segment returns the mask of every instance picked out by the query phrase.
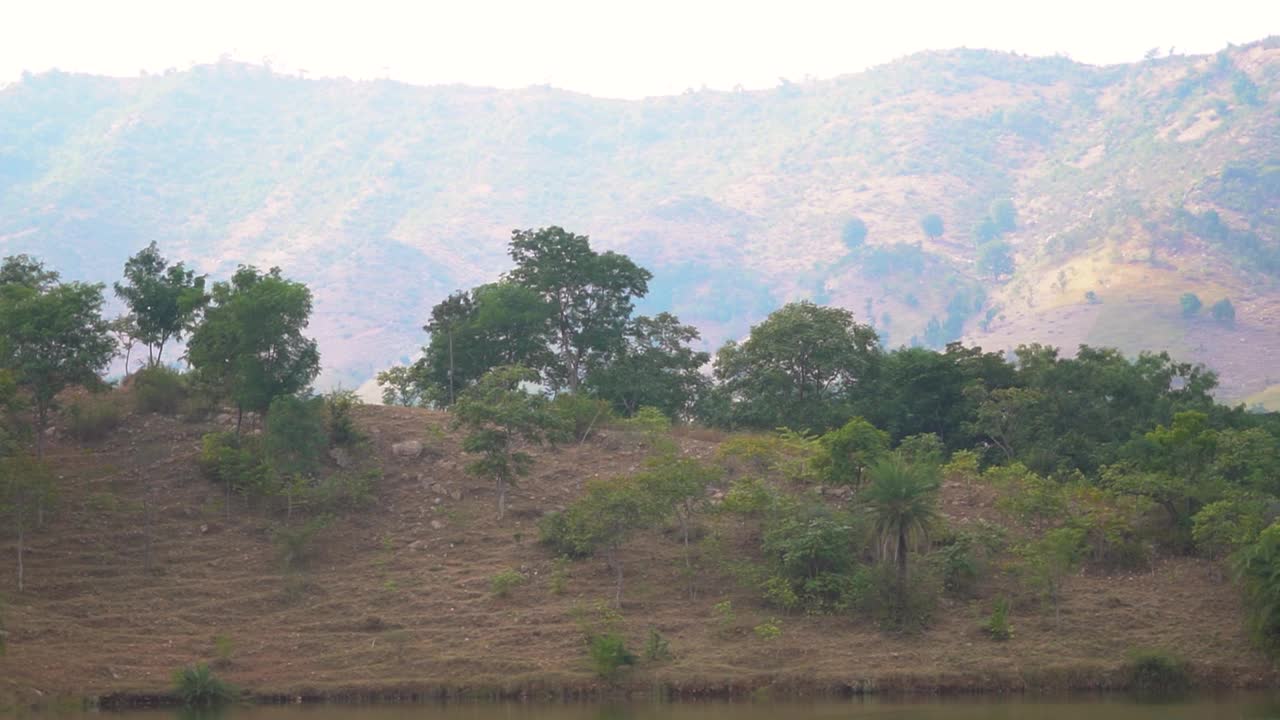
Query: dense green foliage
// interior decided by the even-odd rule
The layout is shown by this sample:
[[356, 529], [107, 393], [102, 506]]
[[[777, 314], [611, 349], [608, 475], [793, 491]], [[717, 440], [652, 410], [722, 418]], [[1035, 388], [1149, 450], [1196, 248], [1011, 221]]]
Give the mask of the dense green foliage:
[[311, 292], [305, 285], [285, 279], [277, 267], [264, 274], [254, 267], [241, 266], [230, 281], [215, 283], [203, 320], [191, 335], [188, 354], [192, 367], [202, 381], [227, 396], [240, 411], [266, 412], [276, 397], [297, 394], [309, 387], [319, 370], [319, 355], [315, 341], [302, 335], [312, 311]]
[[205, 278], [184, 267], [183, 263], [170, 264], [160, 253], [156, 243], [152, 243], [125, 262], [124, 272], [125, 282], [114, 284], [116, 294], [125, 302], [137, 327], [133, 338], [147, 345], [149, 365], [153, 366], [161, 364], [166, 343], [171, 340], [178, 341], [194, 324], [195, 317], [207, 300], [204, 290]]

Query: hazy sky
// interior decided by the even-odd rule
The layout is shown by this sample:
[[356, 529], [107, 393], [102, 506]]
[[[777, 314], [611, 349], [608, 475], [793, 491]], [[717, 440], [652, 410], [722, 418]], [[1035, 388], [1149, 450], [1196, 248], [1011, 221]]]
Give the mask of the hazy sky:
[[654, 0], [623, 2], [604, 0], [464, 0], [419, 2], [294, 0], [8, 0], [0, 5], [0, 84], [48, 68], [123, 75], [213, 61], [223, 54], [257, 63], [268, 57], [278, 69], [358, 78], [387, 77], [420, 84], [454, 82], [512, 87], [544, 83], [598, 95], [624, 97], [676, 93], [691, 87], [770, 87], [782, 76], [794, 80], [852, 72], [920, 50], [962, 46], [1001, 49], [1041, 55], [1061, 53], [1088, 63], [1136, 61], [1151, 47], [1195, 54], [1280, 33], [1280, 0], [880, 0], [876, 2], [799, 0]]

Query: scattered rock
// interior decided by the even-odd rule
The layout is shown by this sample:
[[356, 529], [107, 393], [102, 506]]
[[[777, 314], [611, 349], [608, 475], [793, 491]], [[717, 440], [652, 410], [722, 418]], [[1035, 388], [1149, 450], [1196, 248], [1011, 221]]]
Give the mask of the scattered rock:
[[445, 523], [440, 520], [435, 520], [433, 519], [430, 523], [430, 527], [435, 530], [440, 530], [445, 527]]
[[449, 496], [452, 500], [457, 501], [461, 501], [463, 498], [463, 492], [459, 489], [454, 489], [449, 491]]
[[427, 549], [427, 543], [423, 540], [415, 540], [408, 545], [408, 549], [412, 551], [422, 551]]
[[447, 488], [443, 485], [439, 483], [432, 483], [429, 489], [434, 493], [438, 495], [447, 495], [448, 493]]
[[421, 442], [416, 440], [408, 440], [393, 444], [392, 449], [395, 456], [405, 458], [417, 458], [422, 454], [423, 446]]
[[328, 451], [329, 456], [339, 468], [346, 469], [352, 465], [353, 459], [347, 449], [340, 447], [333, 447]]

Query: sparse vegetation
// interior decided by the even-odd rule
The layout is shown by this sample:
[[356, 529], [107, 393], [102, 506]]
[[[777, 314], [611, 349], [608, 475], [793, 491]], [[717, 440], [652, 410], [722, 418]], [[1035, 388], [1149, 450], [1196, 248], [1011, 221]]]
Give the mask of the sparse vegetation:
[[187, 707], [201, 707], [205, 708], [221, 706], [236, 701], [238, 694], [234, 687], [218, 678], [207, 664], [200, 663], [182, 668], [173, 673], [173, 690], [176, 697]]

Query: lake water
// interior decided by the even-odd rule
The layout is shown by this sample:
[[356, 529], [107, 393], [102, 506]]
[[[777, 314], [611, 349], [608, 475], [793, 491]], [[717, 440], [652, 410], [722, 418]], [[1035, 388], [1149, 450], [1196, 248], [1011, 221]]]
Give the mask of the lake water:
[[177, 719], [224, 720], [797, 720], [1238, 720], [1280, 719], [1280, 694], [1231, 694], [1168, 702], [1141, 702], [1121, 695], [1067, 700], [955, 698], [919, 700], [860, 700], [804, 702], [719, 702], [588, 704], [532, 704], [462, 703], [445, 705], [345, 706], [340, 705], [240, 707], [213, 714], [154, 710], [101, 714], [113, 720], [162, 720]]

